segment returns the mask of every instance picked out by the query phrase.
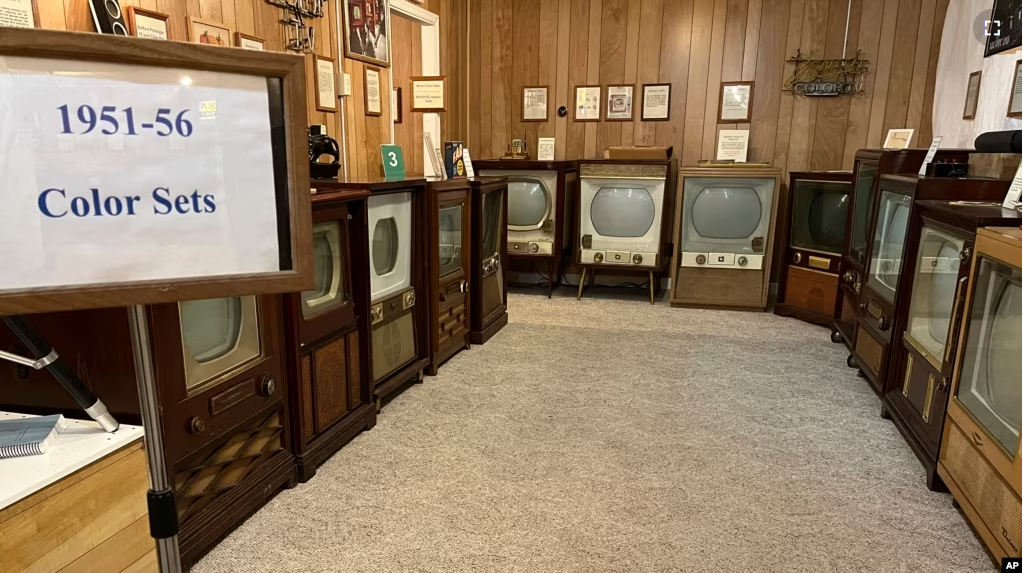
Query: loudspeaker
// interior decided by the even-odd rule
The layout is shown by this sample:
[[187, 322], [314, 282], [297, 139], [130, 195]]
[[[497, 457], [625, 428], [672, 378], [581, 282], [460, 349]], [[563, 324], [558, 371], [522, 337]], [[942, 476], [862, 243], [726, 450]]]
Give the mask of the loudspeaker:
[[95, 26], [97, 32], [101, 33], [128, 36], [128, 32], [118, 0], [90, 0], [89, 5]]
[[1020, 131], [1016, 130], [1001, 131], [989, 132], [978, 135], [975, 141], [975, 147], [978, 152], [995, 153], [1020, 153], [1023, 148], [1023, 138]]

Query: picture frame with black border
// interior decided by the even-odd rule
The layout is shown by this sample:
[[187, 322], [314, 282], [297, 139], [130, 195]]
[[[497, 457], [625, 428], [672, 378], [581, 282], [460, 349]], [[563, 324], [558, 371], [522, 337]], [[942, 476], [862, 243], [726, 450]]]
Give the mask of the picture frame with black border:
[[[523, 86], [522, 91], [522, 99], [521, 122], [545, 122], [549, 120], [549, 109], [550, 105], [549, 94], [550, 93], [549, 86], [543, 85], [539, 86]], [[542, 106], [542, 118], [536, 113]], [[534, 98], [542, 98], [542, 102], [534, 101], [530, 100]]]
[[[641, 121], [670, 121], [671, 109], [671, 83], [652, 83], [650, 84], [642, 84]], [[653, 107], [647, 105], [647, 94], [648, 88], [666, 88], [666, 101], [662, 104], [659, 103]], [[648, 114], [649, 110], [658, 110], [656, 115], [652, 116]], [[659, 112], [663, 109], [663, 115]]]
[[[364, 100], [365, 114], [368, 116], [377, 117], [382, 116], [381, 69], [367, 65], [364, 69]], [[373, 83], [376, 87], [376, 100], [371, 99], [371, 92], [370, 88]]]
[[635, 86], [624, 84], [610, 84], [605, 87], [606, 96], [604, 115], [604, 121], [632, 121], [634, 114], [634, 102]]
[[[718, 106], [717, 123], [721, 124], [740, 123], [750, 123], [752, 118], [752, 103], [754, 100], [754, 81], [733, 81], [731, 82], [722, 82], [720, 88], [718, 102]], [[738, 106], [732, 105], [726, 106], [725, 101], [726, 93], [731, 88], [736, 88], [735, 93], [744, 94], [745, 104], [745, 114], [739, 117], [736, 113]]]

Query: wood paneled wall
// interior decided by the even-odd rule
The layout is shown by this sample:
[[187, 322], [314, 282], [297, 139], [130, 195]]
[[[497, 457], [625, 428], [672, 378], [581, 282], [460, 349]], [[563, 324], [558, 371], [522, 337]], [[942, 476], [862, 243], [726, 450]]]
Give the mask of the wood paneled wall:
[[[775, 0], [472, 0], [469, 4], [467, 129], [464, 136], [475, 157], [500, 157], [512, 138], [525, 136], [534, 152], [538, 137], [556, 137], [556, 158], [598, 158], [608, 145], [671, 145], [685, 166], [714, 155], [718, 129], [750, 128], [749, 161], [769, 161], [787, 171], [851, 169], [856, 149], [880, 145], [888, 128], [915, 127], [914, 145], [926, 147], [932, 137], [930, 120], [940, 35], [949, 0]], [[799, 50], [807, 57], [841, 58], [848, 10], [850, 15], [846, 53], [850, 58], [859, 48], [870, 63], [864, 92], [852, 97], [810, 98], [782, 90], [793, 67], [785, 61]], [[632, 84], [637, 87], [633, 122], [579, 123], [556, 115], [558, 106], [571, 108], [576, 84]], [[716, 119], [721, 81], [755, 81], [752, 123], [718, 125]], [[672, 83], [670, 122], [641, 122], [639, 100], [643, 83]], [[552, 100], [548, 123], [521, 122], [521, 88], [527, 85], [549, 85]]]
[[414, 22], [400, 17], [392, 17], [392, 35], [393, 64], [392, 72], [394, 85], [402, 89], [402, 123], [395, 125], [395, 144], [402, 145], [407, 173], [424, 173], [423, 140], [423, 114], [410, 112], [411, 102], [410, 77], [422, 75], [421, 43], [422, 39], [421, 26]]

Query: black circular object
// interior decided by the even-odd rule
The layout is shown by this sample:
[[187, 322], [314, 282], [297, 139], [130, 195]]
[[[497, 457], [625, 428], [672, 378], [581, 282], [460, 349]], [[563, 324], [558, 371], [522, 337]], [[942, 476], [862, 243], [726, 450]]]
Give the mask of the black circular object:
[[560, 106], [557, 111], [557, 113], [559, 117], [563, 117], [567, 116], [568, 112], [568, 110], [566, 106]]
[[105, 0], [104, 7], [109, 15], [113, 18], [119, 19], [121, 16], [121, 10], [119, 4], [114, 0]]
[[118, 35], [127, 36], [129, 35], [124, 25], [119, 22], [112, 22], [112, 31], [114, 35]]

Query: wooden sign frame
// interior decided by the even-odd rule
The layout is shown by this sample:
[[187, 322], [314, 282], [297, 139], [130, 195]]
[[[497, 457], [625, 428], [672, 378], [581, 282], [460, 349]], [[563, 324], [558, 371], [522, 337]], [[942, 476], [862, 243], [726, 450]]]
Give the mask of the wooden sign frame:
[[314, 287], [312, 248], [310, 185], [306, 126], [307, 121], [305, 63], [303, 56], [250, 50], [227, 50], [191, 43], [33, 29], [5, 28], [0, 37], [0, 56], [19, 56], [40, 59], [62, 59], [160, 67], [169, 67], [251, 75], [280, 80], [282, 126], [272, 129], [285, 143], [274, 161], [285, 168], [285, 173], [275, 173], [279, 247], [284, 270], [267, 273], [243, 274], [160, 280], [19, 289], [0, 291], [0, 315], [33, 313], [173, 302], [196, 299], [303, 291]]

